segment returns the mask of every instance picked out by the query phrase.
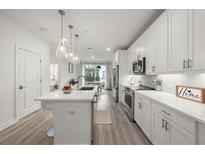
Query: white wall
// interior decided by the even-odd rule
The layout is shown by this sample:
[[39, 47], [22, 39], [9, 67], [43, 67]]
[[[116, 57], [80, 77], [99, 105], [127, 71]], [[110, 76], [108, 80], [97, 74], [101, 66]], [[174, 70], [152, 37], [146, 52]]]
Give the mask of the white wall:
[[41, 54], [42, 58], [42, 92], [46, 94], [49, 90], [49, 45], [44, 41], [39, 38], [33, 34], [24, 29], [7, 18], [0, 14], [0, 87], [0, 128], [8, 124], [14, 120], [15, 120], [15, 44], [19, 47], [35, 52]]

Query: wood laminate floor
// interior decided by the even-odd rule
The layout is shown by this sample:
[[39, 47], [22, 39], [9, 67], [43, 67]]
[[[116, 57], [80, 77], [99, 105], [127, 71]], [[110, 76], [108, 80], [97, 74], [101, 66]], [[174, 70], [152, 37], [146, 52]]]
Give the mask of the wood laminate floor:
[[[150, 144], [150, 143], [135, 123], [131, 122], [127, 117], [124, 112], [121, 104], [114, 103], [109, 91], [103, 91], [101, 95], [99, 96], [99, 100], [97, 104], [95, 104], [95, 109], [103, 110], [107, 110], [110, 112], [112, 120], [112, 124], [102, 125], [94, 125], [94, 140], [93, 144], [98, 145], [126, 145], [130, 144], [134, 145], [141, 144]], [[41, 144], [46, 145], [53, 144], [53, 138], [47, 137], [46, 133], [49, 128], [52, 127], [52, 122], [53, 118], [51, 112], [42, 110], [39, 110], [20, 120], [15, 124], [7, 128], [0, 132], [0, 144], [15, 145], [29, 144], [33, 145], [37, 145]]]

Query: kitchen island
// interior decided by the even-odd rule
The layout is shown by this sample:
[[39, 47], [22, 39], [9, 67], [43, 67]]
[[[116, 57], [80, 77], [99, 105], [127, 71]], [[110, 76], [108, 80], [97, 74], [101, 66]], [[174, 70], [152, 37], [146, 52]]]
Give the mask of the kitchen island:
[[92, 136], [93, 114], [93, 102], [96, 98], [97, 87], [95, 87], [91, 90], [74, 90], [69, 94], [64, 94], [61, 90], [53, 92], [35, 99], [36, 101], [40, 101], [42, 104], [42, 108], [46, 110], [50, 110], [53, 112], [54, 118], [53, 124], [54, 126], [54, 144], [91, 144], [92, 140]]

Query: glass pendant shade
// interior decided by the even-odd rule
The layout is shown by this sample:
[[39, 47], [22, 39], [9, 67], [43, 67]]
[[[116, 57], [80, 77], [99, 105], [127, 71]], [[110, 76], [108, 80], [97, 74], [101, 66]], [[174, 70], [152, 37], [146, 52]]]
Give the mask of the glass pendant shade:
[[61, 39], [58, 44], [56, 52], [56, 56], [59, 57], [65, 57], [67, 60], [68, 57], [65, 45], [65, 39]]
[[62, 10], [59, 10], [58, 12], [61, 16], [61, 38], [57, 46], [56, 55], [57, 57], [62, 58], [62, 57], [67, 59], [68, 57], [68, 56], [65, 45], [65, 39], [63, 37], [63, 17], [65, 14], [66, 13]]

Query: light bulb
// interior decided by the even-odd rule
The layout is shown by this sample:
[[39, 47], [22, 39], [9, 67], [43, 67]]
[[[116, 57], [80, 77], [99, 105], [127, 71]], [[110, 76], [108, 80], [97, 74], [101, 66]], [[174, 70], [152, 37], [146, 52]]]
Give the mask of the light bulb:
[[60, 49], [60, 51], [63, 52], [64, 50], [64, 48], [61, 44]]
[[70, 57], [73, 57], [74, 56], [72, 52], [70, 53]]

